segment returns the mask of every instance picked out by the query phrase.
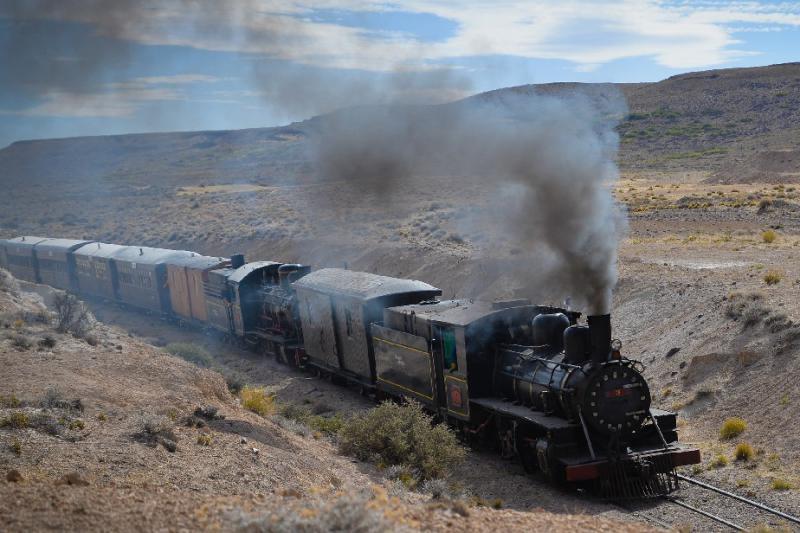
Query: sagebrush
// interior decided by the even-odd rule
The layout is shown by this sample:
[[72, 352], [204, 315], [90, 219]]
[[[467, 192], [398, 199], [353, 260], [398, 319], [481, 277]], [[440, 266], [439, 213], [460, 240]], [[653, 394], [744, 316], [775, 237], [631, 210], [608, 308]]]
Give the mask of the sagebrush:
[[432, 417], [425, 413], [418, 402], [410, 401], [400, 404], [387, 401], [377, 407], [353, 417], [346, 421], [339, 432], [339, 445], [342, 452], [356, 457], [362, 460], [372, 460], [388, 465], [401, 465], [409, 467], [420, 480], [442, 477], [465, 458], [465, 449], [459, 444], [454, 431], [442, 424], [434, 424]]
[[68, 293], [59, 293], [55, 296], [53, 306], [55, 310], [56, 320], [56, 329], [62, 333], [70, 333], [77, 337], [83, 338], [90, 332], [93, 327], [93, 321], [88, 309], [75, 295]]

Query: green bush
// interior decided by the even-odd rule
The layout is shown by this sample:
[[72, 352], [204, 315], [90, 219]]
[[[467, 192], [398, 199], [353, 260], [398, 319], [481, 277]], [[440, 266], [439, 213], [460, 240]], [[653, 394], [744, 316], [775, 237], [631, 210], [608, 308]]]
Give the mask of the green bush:
[[354, 456], [362, 460], [372, 460], [387, 465], [404, 465], [413, 470], [419, 479], [423, 480], [431, 478], [443, 477], [451, 468], [465, 458], [465, 450], [458, 442], [456, 436], [447, 426], [440, 424], [434, 425], [432, 417], [425, 413], [419, 403], [409, 400], [401, 405], [387, 401], [367, 412], [359, 414], [345, 422], [339, 433], [340, 449], [343, 453]]
[[182, 358], [199, 366], [206, 367], [211, 367], [213, 363], [213, 359], [209, 352], [202, 347], [191, 343], [175, 342], [177, 343], [169, 343], [165, 348], [166, 351], [171, 354]]
[[739, 435], [745, 431], [747, 427], [747, 423], [743, 419], [736, 417], [725, 419], [720, 431], [720, 437], [723, 439], [731, 439]]

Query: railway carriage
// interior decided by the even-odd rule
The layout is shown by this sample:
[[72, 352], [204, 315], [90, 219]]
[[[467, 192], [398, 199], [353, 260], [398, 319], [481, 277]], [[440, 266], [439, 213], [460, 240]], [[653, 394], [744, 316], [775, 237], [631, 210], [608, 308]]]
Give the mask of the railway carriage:
[[210, 271], [224, 268], [230, 265], [230, 261], [224, 258], [195, 255], [196, 256], [173, 258], [167, 264], [167, 280], [173, 313], [179, 318], [200, 324], [204, 324], [208, 320], [207, 306], [204, 288], [207, 282]]
[[112, 256], [115, 267], [117, 279], [117, 292], [119, 300], [123, 303], [153, 312], [166, 313], [171, 312], [170, 297], [167, 280], [167, 264], [170, 260], [187, 258], [197, 256], [194, 252], [145, 247], [130, 246], [119, 250]]
[[429, 300], [441, 294], [441, 290], [421, 281], [394, 278], [368, 273], [335, 268], [326, 268], [309, 273], [294, 283], [304, 339], [304, 346], [308, 364], [322, 371], [328, 372], [372, 388], [375, 383], [375, 365], [370, 324], [382, 320], [384, 308]]
[[87, 240], [59, 239], [47, 239], [35, 245], [34, 249], [40, 282], [64, 290], [78, 291], [78, 282], [75, 272], [75, 259], [72, 252], [77, 249], [92, 242]]
[[36, 255], [35, 250], [36, 245], [47, 240], [45, 237], [23, 236], [18, 238], [9, 239], [4, 242], [5, 260], [8, 266], [8, 270], [17, 278], [23, 280], [35, 283], [39, 281]]
[[114, 301], [118, 300], [118, 281], [115, 262], [113, 256], [128, 247], [109, 243], [93, 242], [80, 247], [72, 252], [75, 262], [75, 273], [79, 292], [91, 296]]

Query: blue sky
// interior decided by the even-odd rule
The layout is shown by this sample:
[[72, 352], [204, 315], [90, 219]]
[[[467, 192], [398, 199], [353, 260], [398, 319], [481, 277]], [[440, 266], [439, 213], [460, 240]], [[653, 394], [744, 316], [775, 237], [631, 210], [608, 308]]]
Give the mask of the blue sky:
[[180, 0], [109, 2], [100, 11], [93, 0], [3, 0], [0, 13], [0, 146], [22, 139], [139, 132], [259, 127], [288, 123], [343, 106], [387, 102], [441, 102], [504, 86], [557, 81], [608, 82], [656, 81], [686, 71], [800, 61], [800, 3], [757, 1], [511, 1], [370, 1], [214, 0], [187, 3]]

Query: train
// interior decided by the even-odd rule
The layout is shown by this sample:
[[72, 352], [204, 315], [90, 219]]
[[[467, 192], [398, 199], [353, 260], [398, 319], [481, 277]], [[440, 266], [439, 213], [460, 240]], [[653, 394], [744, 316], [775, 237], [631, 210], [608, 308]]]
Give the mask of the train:
[[676, 468], [701, 462], [699, 450], [679, 443], [676, 413], [654, 408], [641, 363], [623, 355], [621, 341], [613, 338], [609, 314], [586, 316], [566, 308], [532, 304], [529, 300], [483, 301], [472, 299], [441, 299], [442, 291], [428, 283], [339, 268], [312, 269], [309, 265], [271, 261], [246, 262], [240, 253], [227, 258], [206, 256], [192, 251], [121, 245], [94, 241], [25, 236], [0, 241], [0, 264], [21, 280], [50, 285], [82, 296], [114, 302], [214, 331], [282, 362], [350, 386], [378, 399], [411, 399], [420, 403], [438, 419], [452, 425], [468, 443], [492, 443], [505, 458], [519, 460], [527, 472], [537, 472], [555, 485], [585, 489], [608, 499], [659, 497], [674, 491], [678, 485]]

